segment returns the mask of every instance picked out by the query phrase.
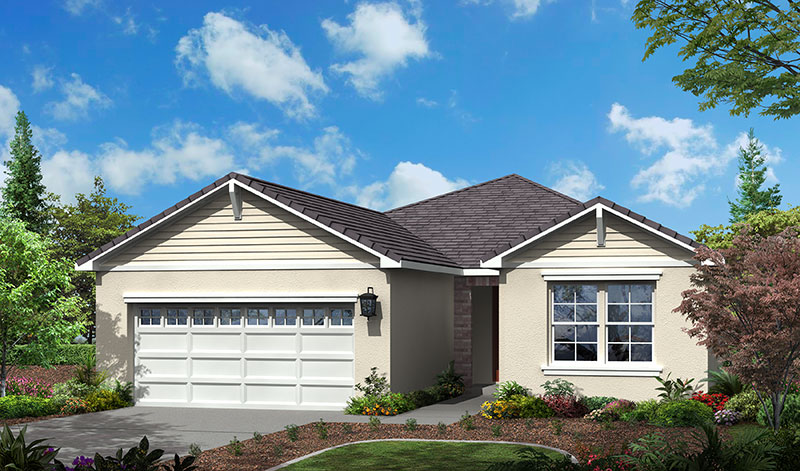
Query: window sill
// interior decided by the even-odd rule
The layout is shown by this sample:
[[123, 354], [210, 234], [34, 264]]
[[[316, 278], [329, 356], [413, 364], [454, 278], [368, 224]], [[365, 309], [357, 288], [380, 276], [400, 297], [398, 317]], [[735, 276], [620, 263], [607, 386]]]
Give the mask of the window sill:
[[606, 376], [629, 377], [654, 377], [660, 375], [663, 370], [662, 366], [652, 363], [642, 363], [640, 364], [610, 365], [606, 364], [591, 364], [587, 365], [573, 364], [554, 364], [541, 366], [544, 376]]

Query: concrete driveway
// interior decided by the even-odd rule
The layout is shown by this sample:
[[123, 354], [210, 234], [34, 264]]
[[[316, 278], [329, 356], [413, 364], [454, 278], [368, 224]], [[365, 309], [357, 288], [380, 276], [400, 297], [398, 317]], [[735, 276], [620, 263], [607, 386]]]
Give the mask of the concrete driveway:
[[[362, 416], [351, 416], [335, 411], [297, 411], [152, 407], [137, 406], [123, 409], [45, 420], [28, 424], [26, 440], [45, 439], [48, 445], [62, 449], [58, 456], [67, 465], [77, 455], [93, 456], [96, 451], [104, 455], [112, 454], [119, 448], [127, 449], [137, 444], [145, 434], [153, 447], [163, 448], [170, 457], [173, 453], [186, 454], [190, 444], [196, 443], [204, 450], [228, 444], [234, 436], [241, 440], [251, 438], [255, 431], [265, 434], [283, 430], [288, 423], [300, 425], [321, 419], [327, 422], [366, 422], [369, 418]], [[466, 412], [473, 414], [478, 412], [481, 403], [490, 398], [484, 394], [450, 400], [393, 417], [381, 417], [383, 423], [403, 423], [412, 416], [421, 424], [454, 423]], [[20, 430], [21, 426], [16, 426], [12, 429]]]

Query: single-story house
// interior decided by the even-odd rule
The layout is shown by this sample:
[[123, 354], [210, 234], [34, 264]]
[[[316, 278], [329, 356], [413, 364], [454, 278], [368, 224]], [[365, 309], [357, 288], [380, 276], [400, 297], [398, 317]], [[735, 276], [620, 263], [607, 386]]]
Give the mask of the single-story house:
[[[690, 283], [696, 242], [602, 197], [583, 202], [513, 174], [385, 212], [380, 212], [232, 172], [79, 260], [78, 269], [97, 272], [97, 348], [99, 365], [135, 384], [137, 403], [162, 406], [321, 409], [341, 408], [373, 366], [387, 374], [393, 390], [401, 392], [428, 386], [452, 359], [469, 386], [514, 380], [535, 390], [547, 379], [564, 378], [575, 383], [583, 394], [615, 396], [637, 400], [655, 396], [656, 375], [702, 378], [713, 359], [682, 330], [688, 323], [673, 311]], [[369, 289], [378, 297], [374, 317], [364, 317], [358, 297]]]

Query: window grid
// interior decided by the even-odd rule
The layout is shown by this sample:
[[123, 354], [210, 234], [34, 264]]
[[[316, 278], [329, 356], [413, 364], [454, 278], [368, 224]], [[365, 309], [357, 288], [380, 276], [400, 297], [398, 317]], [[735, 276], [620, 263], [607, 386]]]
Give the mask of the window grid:
[[609, 284], [607, 288], [606, 318], [607, 358], [609, 363], [628, 362], [649, 362], [653, 360], [653, 332], [654, 328], [653, 313], [653, 285], [649, 283], [633, 283], [629, 284]]
[[143, 307], [138, 310], [138, 326], [187, 327], [210, 328], [215, 327], [231, 328], [235, 327], [278, 328], [352, 328], [355, 321], [355, 311], [352, 307], [345, 305], [319, 306], [305, 306], [301, 305], [250, 306], [234, 307], [229, 305], [222, 307], [173, 306]]
[[219, 308], [219, 326], [241, 326], [241, 309], [237, 308]]
[[598, 358], [598, 335], [599, 325], [597, 312], [598, 302], [598, 290], [596, 285], [566, 284], [553, 285], [552, 294], [552, 313], [553, 357], [554, 361], [587, 361], [596, 362]]
[[322, 308], [303, 308], [302, 325], [305, 326], [316, 326], [321, 327], [325, 326], [326, 313], [326, 309]]
[[354, 317], [352, 309], [345, 309], [335, 308], [331, 309], [330, 318], [330, 326], [353, 326], [353, 317]]
[[167, 315], [166, 320], [166, 324], [169, 326], [188, 326], [188, 309], [184, 308], [168, 308], [166, 311]]
[[140, 326], [161, 326], [161, 313], [160, 309], [156, 308], [148, 308], [140, 310], [139, 323]]
[[215, 318], [214, 309], [202, 308], [193, 308], [193, 314], [192, 325], [200, 327], [214, 326]]
[[247, 326], [254, 326], [265, 327], [269, 326], [269, 308], [249, 308], [247, 311]]
[[288, 308], [283, 307], [274, 309], [274, 325], [280, 327], [295, 327], [297, 324], [297, 309], [293, 308]]

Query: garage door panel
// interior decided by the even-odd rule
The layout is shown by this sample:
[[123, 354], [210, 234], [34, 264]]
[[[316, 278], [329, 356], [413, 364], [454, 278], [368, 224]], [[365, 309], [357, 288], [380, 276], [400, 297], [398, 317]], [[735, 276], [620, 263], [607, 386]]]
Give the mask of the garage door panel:
[[246, 390], [246, 404], [250, 404], [267, 405], [272, 404], [281, 405], [297, 405], [297, 388], [294, 384], [288, 385], [264, 384], [249, 384], [245, 386]]
[[301, 404], [306, 405], [336, 405], [346, 403], [347, 399], [352, 395], [352, 388], [348, 386], [301, 386]]
[[187, 377], [187, 361], [184, 356], [183, 358], [140, 358], [137, 368], [137, 375], [141, 377]]
[[234, 353], [239, 354], [241, 351], [241, 335], [237, 333], [221, 332], [217, 330], [200, 333], [192, 333], [192, 352], [205, 352]]
[[353, 344], [354, 340], [352, 336], [338, 335], [324, 336], [326, 335], [303, 335], [301, 343], [301, 353], [319, 352], [322, 353], [349, 353], [353, 352]]
[[296, 344], [296, 333], [287, 333], [283, 334], [279, 333], [261, 334], [248, 332], [246, 339], [245, 353], [286, 353], [295, 354], [297, 349]]
[[186, 352], [188, 347], [187, 336], [185, 333], [142, 332], [137, 336], [139, 341], [138, 350], [140, 353], [173, 351], [174, 352]]
[[143, 390], [136, 393], [145, 395], [139, 402], [163, 402], [186, 403], [188, 400], [186, 384], [180, 383], [159, 383], [143, 382], [137, 386]]
[[241, 375], [241, 360], [234, 358], [222, 359], [196, 358], [192, 358], [192, 377], [204, 377], [239, 378]]
[[301, 380], [305, 380], [315, 378], [332, 378], [341, 379], [353, 381], [353, 365], [352, 361], [344, 360], [303, 360], [301, 363]]
[[290, 378], [295, 381], [297, 375], [296, 368], [297, 361], [293, 358], [289, 359], [250, 359], [246, 360], [246, 379], [261, 378]]
[[236, 404], [241, 403], [241, 385], [237, 383], [235, 384], [202, 384], [192, 383], [192, 402], [207, 403], [225, 403]]

